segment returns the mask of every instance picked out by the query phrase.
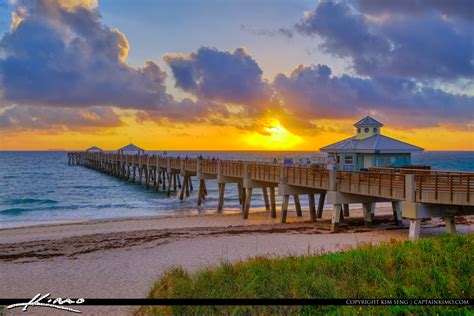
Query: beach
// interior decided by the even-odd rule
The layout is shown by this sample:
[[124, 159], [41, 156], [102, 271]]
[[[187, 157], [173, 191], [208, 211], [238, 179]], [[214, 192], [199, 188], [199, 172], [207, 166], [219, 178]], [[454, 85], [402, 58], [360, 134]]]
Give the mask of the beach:
[[[140, 218], [121, 220], [95, 221], [5, 229], [0, 230], [0, 284], [0, 298], [28, 298], [40, 293], [51, 293], [52, 297], [116, 298], [144, 298], [155, 281], [170, 267], [181, 266], [191, 271], [223, 262], [234, 262], [257, 256], [280, 256], [313, 254], [346, 250], [362, 244], [377, 244], [393, 240], [408, 240], [408, 223], [398, 227], [393, 222], [391, 208], [381, 207], [376, 210], [375, 225], [371, 228], [364, 227], [361, 209], [351, 209], [351, 216], [344, 221], [337, 233], [330, 233], [330, 210], [325, 210], [323, 218], [314, 223], [308, 222], [309, 214], [304, 212], [302, 218], [297, 218], [292, 211], [287, 224], [280, 224], [278, 219], [273, 219], [265, 212], [251, 213], [248, 220], [243, 220], [240, 214], [218, 214]], [[84, 307], [80, 308], [86, 315], [108, 313], [127, 315], [134, 311], [133, 307]], [[444, 222], [438, 218], [422, 223], [422, 236], [444, 233]], [[474, 216], [457, 217], [457, 230], [463, 233], [474, 230]], [[29, 312], [41, 314], [41, 310], [32, 308]], [[22, 312], [18, 309], [7, 314], [16, 314]]]

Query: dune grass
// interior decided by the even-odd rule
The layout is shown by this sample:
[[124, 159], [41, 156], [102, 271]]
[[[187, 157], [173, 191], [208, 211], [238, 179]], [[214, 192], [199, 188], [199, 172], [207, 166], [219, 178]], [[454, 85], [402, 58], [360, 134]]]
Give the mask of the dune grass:
[[[156, 282], [149, 294], [149, 298], [371, 298], [474, 298], [474, 234], [456, 234], [421, 239], [415, 242], [392, 242], [379, 246], [364, 245], [358, 248], [341, 253], [319, 255], [276, 258], [261, 257], [233, 264], [223, 263], [219, 267], [205, 269], [193, 274], [188, 273], [181, 268], [171, 269]], [[145, 306], [136, 311], [137, 315], [159, 315], [163, 314], [202, 315], [218, 314], [247, 315], [251, 314], [268, 315], [295, 314], [312, 315], [321, 313], [351, 315], [356, 314], [371, 315], [394, 314], [439, 314], [472, 315], [472, 307], [440, 306], [421, 307], [417, 306], [226, 306], [179, 306], [159, 307]]]

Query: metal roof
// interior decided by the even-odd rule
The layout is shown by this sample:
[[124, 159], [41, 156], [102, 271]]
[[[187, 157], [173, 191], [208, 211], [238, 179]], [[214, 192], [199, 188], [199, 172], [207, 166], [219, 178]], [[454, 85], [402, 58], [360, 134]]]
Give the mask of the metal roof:
[[143, 151], [145, 150], [133, 144], [130, 144], [128, 145], [118, 149], [120, 151]]
[[327, 152], [337, 152], [360, 153], [411, 153], [423, 151], [425, 149], [379, 134], [375, 134], [370, 137], [363, 139], [358, 139], [354, 136], [336, 143], [320, 148], [320, 151]]
[[384, 125], [381, 123], [369, 116], [367, 116], [354, 124], [355, 127], [368, 126], [372, 126], [381, 127]]

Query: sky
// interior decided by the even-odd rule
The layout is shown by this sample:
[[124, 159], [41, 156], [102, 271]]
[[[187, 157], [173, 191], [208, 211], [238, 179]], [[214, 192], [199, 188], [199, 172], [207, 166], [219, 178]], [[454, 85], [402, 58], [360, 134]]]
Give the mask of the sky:
[[132, 142], [148, 150], [317, 150], [321, 147], [355, 135], [353, 124], [368, 114], [384, 123], [381, 133], [430, 150], [474, 150], [474, 2], [467, 0], [440, 1], [376, 0], [323, 1], [293, 0], [0, 0], [0, 150], [39, 150], [54, 149], [81, 150], [94, 145], [111, 150]]

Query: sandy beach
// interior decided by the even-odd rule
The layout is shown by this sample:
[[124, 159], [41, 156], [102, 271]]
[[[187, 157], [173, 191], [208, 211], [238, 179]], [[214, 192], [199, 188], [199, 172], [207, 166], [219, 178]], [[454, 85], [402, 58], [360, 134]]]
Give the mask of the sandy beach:
[[[310, 254], [345, 250], [364, 243], [376, 244], [391, 240], [406, 240], [408, 236], [408, 225], [397, 226], [393, 223], [390, 208], [377, 208], [375, 224], [372, 229], [365, 228], [360, 210], [351, 210], [351, 217], [346, 219], [337, 233], [330, 233], [330, 212], [326, 209], [322, 219], [315, 223], [309, 222], [307, 213], [300, 219], [291, 214], [288, 224], [280, 224], [278, 219], [271, 219], [267, 213], [251, 213], [249, 220], [243, 220], [239, 214], [224, 214], [174, 217], [142, 218], [26, 227], [0, 230], [0, 285], [0, 297], [6, 298], [31, 297], [38, 293], [51, 293], [51, 297], [128, 298], [145, 298], [154, 281], [169, 267], [180, 265], [191, 271], [225, 261], [233, 262], [256, 256], [280, 256]], [[84, 307], [80, 309], [86, 314], [130, 314], [134, 308], [126, 307]], [[438, 219], [423, 222], [422, 236], [444, 232], [444, 223]], [[457, 230], [463, 232], [472, 231], [474, 227], [474, 217], [457, 217]], [[42, 314], [45, 310], [31, 309], [30, 314]], [[21, 310], [17, 309], [6, 314], [20, 314]]]

